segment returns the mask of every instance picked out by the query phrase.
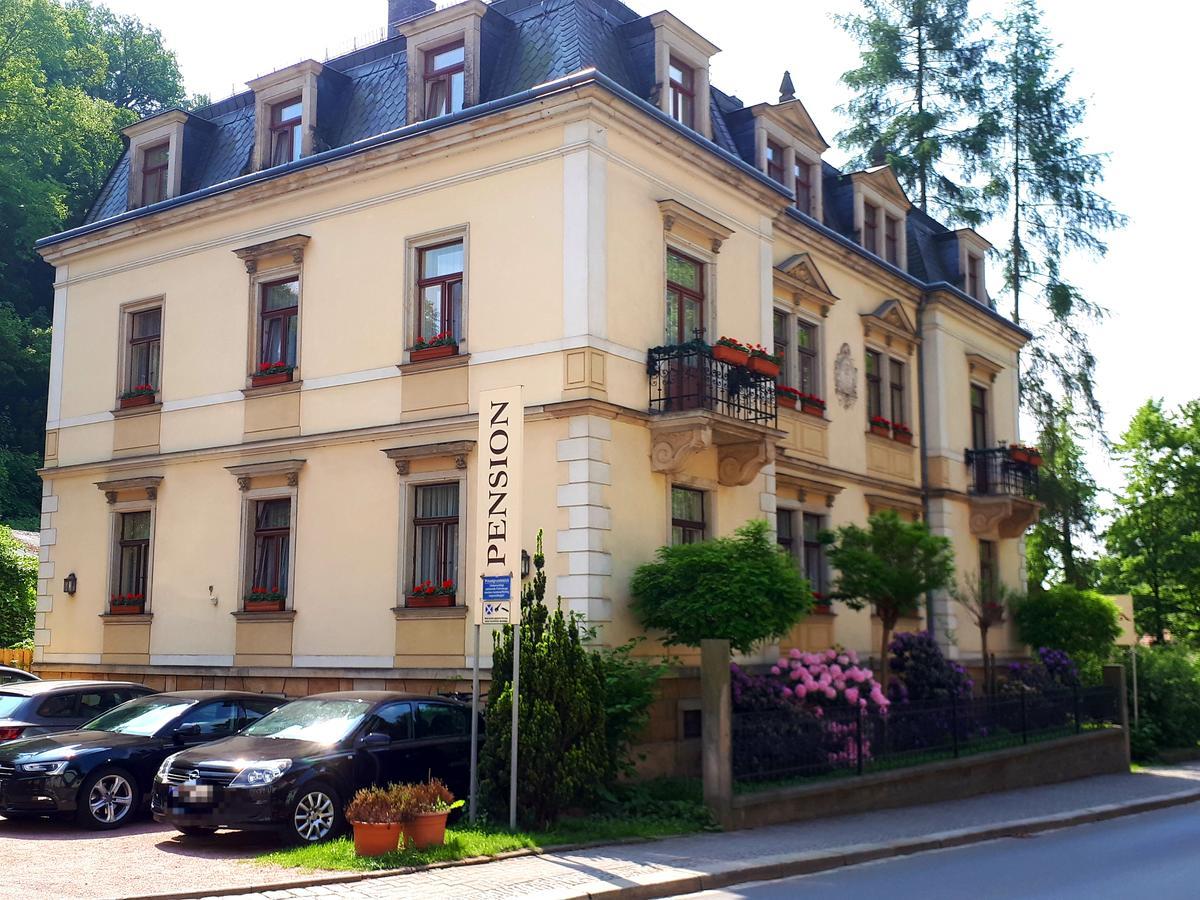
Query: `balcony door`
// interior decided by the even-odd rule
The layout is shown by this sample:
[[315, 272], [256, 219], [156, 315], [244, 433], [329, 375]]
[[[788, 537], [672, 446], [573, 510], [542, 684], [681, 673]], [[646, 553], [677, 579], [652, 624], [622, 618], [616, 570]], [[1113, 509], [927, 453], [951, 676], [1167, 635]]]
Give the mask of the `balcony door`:
[[[983, 451], [988, 448], [987, 392], [985, 388], [972, 384], [970, 389], [972, 442], [972, 450]], [[977, 493], [991, 494], [991, 472], [989, 468], [989, 456], [985, 453], [978, 453], [974, 458], [974, 481]]]
[[[665, 302], [665, 344], [678, 346], [704, 337], [705, 329], [704, 264], [668, 248], [666, 261], [667, 275]], [[699, 353], [682, 354], [671, 361], [666, 372], [668, 409], [696, 409], [704, 406], [704, 360]]]

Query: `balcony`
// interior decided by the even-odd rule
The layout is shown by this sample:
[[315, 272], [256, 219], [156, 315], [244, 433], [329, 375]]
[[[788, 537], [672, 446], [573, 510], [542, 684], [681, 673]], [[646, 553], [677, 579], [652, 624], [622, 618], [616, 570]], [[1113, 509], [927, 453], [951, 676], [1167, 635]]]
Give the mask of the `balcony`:
[[1039, 484], [1038, 467], [1013, 460], [1006, 445], [993, 448], [965, 451], [965, 462], [968, 469], [970, 502], [971, 506], [970, 525], [972, 533], [985, 538], [1013, 538], [1022, 535], [1028, 527], [1037, 522], [1041, 505], [1036, 499]]
[[653, 348], [648, 354], [649, 406], [651, 417], [653, 471], [671, 474], [682, 470], [693, 455], [717, 447], [719, 483], [726, 485], [748, 485], [774, 456], [776, 443], [785, 435], [777, 429], [776, 378], [757, 374], [748, 369], [713, 359], [709, 347], [700, 340], [685, 344]]

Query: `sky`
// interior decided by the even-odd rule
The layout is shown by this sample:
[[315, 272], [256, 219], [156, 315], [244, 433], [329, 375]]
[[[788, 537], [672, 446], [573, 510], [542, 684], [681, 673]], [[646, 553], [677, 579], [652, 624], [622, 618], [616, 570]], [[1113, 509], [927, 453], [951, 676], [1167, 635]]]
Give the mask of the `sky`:
[[[1103, 193], [1130, 219], [1127, 228], [1108, 236], [1109, 252], [1105, 259], [1072, 258], [1065, 273], [1088, 297], [1110, 311], [1106, 321], [1090, 329], [1091, 347], [1098, 360], [1097, 393], [1106, 412], [1106, 433], [1116, 439], [1136, 409], [1150, 397], [1163, 398], [1170, 408], [1200, 396], [1200, 290], [1190, 276], [1190, 263], [1200, 252], [1185, 242], [1200, 231], [1193, 219], [1200, 214], [1200, 188], [1185, 171], [1198, 136], [1191, 91], [1196, 32], [1200, 31], [1200, 5], [1162, 0], [1143, 0], [1134, 7], [1111, 0], [1042, 0], [1046, 24], [1060, 45], [1059, 66], [1073, 72], [1074, 92], [1090, 102], [1083, 133], [1089, 151], [1109, 154]], [[324, 59], [380, 39], [388, 0], [278, 0], [183, 2], [176, 0], [104, 0], [109, 7], [161, 29], [167, 46], [177, 53], [188, 91], [220, 99], [245, 89], [245, 81], [306, 58]], [[832, 21], [833, 14], [858, 10], [859, 3], [823, 0], [672, 0], [668, 9], [723, 49], [712, 61], [712, 84], [750, 104], [776, 100], [783, 71], [790, 69], [798, 95], [830, 144], [844, 123], [835, 109], [849, 97], [838, 76], [857, 62], [857, 47]], [[1091, 468], [1103, 487], [1120, 488], [1120, 471], [1097, 446], [1092, 448]], [[972, 13], [1000, 15], [1002, 0], [974, 0]], [[664, 0], [625, 0], [639, 14], [662, 10]], [[997, 222], [978, 229], [995, 244], [1003, 242], [1002, 226]], [[825, 157], [836, 165], [846, 158], [835, 146]], [[987, 283], [996, 286], [1001, 279], [993, 267]]]

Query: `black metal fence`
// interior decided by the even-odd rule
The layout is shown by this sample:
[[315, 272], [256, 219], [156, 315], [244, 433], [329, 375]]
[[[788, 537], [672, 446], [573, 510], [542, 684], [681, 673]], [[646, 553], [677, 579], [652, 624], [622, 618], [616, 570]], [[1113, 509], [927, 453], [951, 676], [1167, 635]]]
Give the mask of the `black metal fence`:
[[1031, 498], [1036, 496], [1039, 482], [1038, 467], [1012, 459], [1008, 447], [992, 448], [966, 451], [965, 460], [971, 475], [970, 494], [989, 496], [1001, 495]]
[[775, 426], [777, 416], [776, 383], [773, 377], [757, 374], [746, 368], [713, 359], [709, 347], [701, 341], [654, 348], [648, 352], [649, 406], [651, 412], [670, 412], [696, 410], [711, 411], [743, 421]]
[[753, 783], [796, 780], [836, 774], [857, 775], [996, 750], [1119, 723], [1116, 690], [1104, 686], [1047, 693], [1028, 691], [994, 697], [950, 700], [946, 705], [911, 706], [895, 704], [885, 713], [848, 709], [826, 709], [819, 712], [801, 705], [762, 711], [734, 712], [732, 723], [732, 761], [734, 782]]

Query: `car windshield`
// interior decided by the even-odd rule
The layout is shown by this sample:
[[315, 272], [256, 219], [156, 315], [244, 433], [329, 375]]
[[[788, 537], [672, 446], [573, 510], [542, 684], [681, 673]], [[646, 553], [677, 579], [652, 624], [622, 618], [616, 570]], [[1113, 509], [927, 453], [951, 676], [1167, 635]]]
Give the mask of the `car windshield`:
[[176, 698], [151, 696], [140, 698], [121, 705], [103, 714], [84, 725], [83, 729], [132, 735], [147, 736], [153, 735], [197, 701]]
[[24, 696], [16, 695], [0, 695], [0, 719], [8, 718], [18, 711], [28, 698]]
[[350, 733], [362, 720], [370, 707], [369, 702], [356, 700], [335, 700], [301, 699], [280, 707], [244, 729], [243, 734], [249, 736], [302, 740], [326, 744], [336, 743]]

